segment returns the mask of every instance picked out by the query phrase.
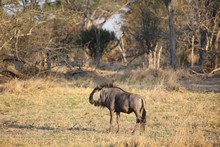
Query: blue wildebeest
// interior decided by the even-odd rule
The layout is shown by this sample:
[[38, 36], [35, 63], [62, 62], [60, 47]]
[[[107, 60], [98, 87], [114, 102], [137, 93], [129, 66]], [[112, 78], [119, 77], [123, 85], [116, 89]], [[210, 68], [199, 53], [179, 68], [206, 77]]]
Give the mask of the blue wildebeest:
[[120, 112], [126, 113], [130, 114], [130, 113], [134, 112], [136, 116], [136, 124], [134, 128], [133, 133], [134, 133], [137, 127], [140, 123], [144, 131], [145, 129], [146, 119], [146, 115], [145, 102], [144, 98], [136, 94], [131, 93], [127, 92], [122, 89], [118, 87], [116, 87], [111, 84], [112, 85], [104, 85], [98, 86], [92, 91], [90, 95], [89, 100], [90, 103], [95, 105], [96, 106], [106, 107], [109, 109], [110, 113], [110, 124], [109, 131], [111, 131], [112, 127], [113, 113], [116, 112], [118, 129], [117, 132], [119, 132], [119, 122]]

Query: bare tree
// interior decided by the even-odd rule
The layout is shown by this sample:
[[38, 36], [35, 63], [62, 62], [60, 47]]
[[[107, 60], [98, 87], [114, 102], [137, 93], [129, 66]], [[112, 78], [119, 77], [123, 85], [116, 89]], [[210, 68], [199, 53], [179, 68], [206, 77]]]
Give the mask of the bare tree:
[[128, 41], [126, 43], [127, 55], [128, 63], [130, 63], [136, 59], [139, 59], [136, 57], [142, 57], [143, 61], [139, 62], [142, 63], [143, 67], [151, 67], [156, 68], [156, 57], [157, 59], [156, 54], [160, 52], [160, 55], [162, 50], [158, 49], [159, 48], [157, 45], [164, 37], [163, 35], [165, 31], [165, 29], [163, 30], [162, 25], [161, 25], [163, 21], [159, 16], [164, 15], [163, 11], [165, 10], [160, 8], [162, 6], [160, 2], [155, 0], [156, 1], [136, 1], [138, 2], [132, 4], [131, 7], [131, 13], [125, 18], [127, 19], [123, 29], [124, 29], [125, 35]]
[[168, 10], [169, 18], [169, 42], [170, 58], [170, 64], [175, 71], [176, 69], [176, 36], [174, 22], [174, 11], [175, 11], [174, 7], [172, 3], [172, 0], [164, 0], [164, 2]]
[[201, 68], [203, 70], [213, 68], [217, 68], [219, 53], [218, 48], [219, 47], [215, 45], [218, 44], [218, 33], [220, 28], [219, 27], [220, 6], [220, 2], [216, 0], [204, 0], [202, 1], [197, 0], [193, 1], [189, 1], [188, 3], [191, 9], [192, 21], [190, 28], [191, 27], [194, 33], [193, 35], [197, 41], [197, 45], [199, 58], [198, 64]]

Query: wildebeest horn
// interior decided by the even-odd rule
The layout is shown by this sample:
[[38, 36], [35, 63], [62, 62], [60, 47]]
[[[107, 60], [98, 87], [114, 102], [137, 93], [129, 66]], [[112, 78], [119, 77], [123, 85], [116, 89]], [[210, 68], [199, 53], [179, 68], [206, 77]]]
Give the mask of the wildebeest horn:
[[99, 85], [97, 85], [96, 88], [101, 89], [101, 86]]

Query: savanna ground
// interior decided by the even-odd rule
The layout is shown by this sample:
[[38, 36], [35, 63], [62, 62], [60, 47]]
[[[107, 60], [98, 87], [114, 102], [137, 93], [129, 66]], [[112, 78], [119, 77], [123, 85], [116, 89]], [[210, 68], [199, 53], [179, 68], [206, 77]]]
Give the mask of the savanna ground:
[[[0, 105], [0, 146], [216, 146], [220, 146], [220, 93], [213, 92], [209, 90], [209, 92], [194, 91], [188, 90], [179, 84], [180, 83], [177, 79], [178, 75], [169, 73], [159, 80], [150, 80], [150, 74], [147, 79], [144, 75], [148, 73], [142, 71], [138, 74], [135, 70], [136, 74], [128, 73], [133, 76], [126, 77], [126, 72], [122, 74], [124, 76], [115, 77], [115, 80], [122, 81], [124, 77], [127, 81], [115, 83], [126, 91], [139, 94], [146, 99], [147, 117], [146, 131], [143, 133], [136, 132], [133, 136], [132, 131], [135, 124], [135, 118], [134, 114], [121, 114], [120, 121], [120, 133], [116, 134], [116, 123], [114, 118], [114, 130], [110, 133], [106, 132], [109, 125], [109, 111], [104, 108], [95, 107], [88, 103], [88, 99], [89, 95], [94, 87], [95, 83], [91, 84], [90, 80], [95, 78], [90, 76], [90, 79], [85, 78], [66, 81], [62, 79], [40, 79], [18, 80], [16, 79], [6, 83], [1, 86]], [[187, 81], [185, 76], [181, 78], [188, 82], [196, 82], [194, 77]], [[106, 81], [105, 77], [96, 78]], [[160, 77], [164, 76], [160, 73]], [[186, 73], [181, 74], [186, 76]]]

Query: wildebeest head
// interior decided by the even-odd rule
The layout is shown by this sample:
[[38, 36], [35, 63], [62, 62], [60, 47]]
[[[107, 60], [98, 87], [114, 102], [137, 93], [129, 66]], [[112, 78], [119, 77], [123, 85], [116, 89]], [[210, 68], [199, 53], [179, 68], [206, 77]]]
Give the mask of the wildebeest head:
[[92, 91], [92, 92], [89, 97], [89, 101], [90, 103], [95, 105], [96, 106], [100, 105], [101, 95], [101, 91], [102, 87], [98, 86]]

